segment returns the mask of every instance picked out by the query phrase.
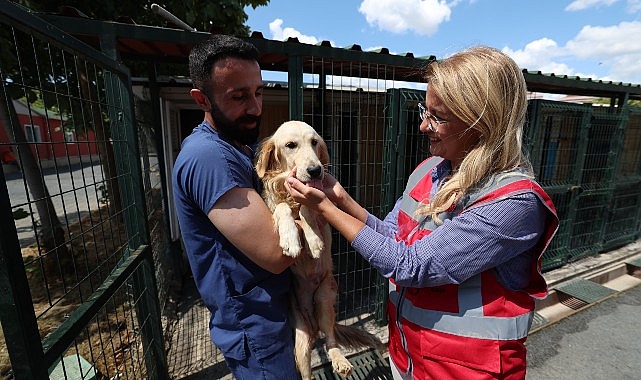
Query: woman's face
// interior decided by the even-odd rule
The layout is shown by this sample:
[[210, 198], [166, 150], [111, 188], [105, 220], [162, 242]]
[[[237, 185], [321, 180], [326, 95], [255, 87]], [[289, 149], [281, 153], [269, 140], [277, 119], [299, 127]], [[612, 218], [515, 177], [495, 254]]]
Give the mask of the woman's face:
[[[458, 169], [462, 161], [467, 154], [478, 142], [478, 131], [471, 128], [459, 119], [455, 117], [443, 103], [430, 86], [428, 86], [426, 97], [426, 104], [427, 112], [432, 116], [424, 118], [420, 125], [420, 131], [428, 134], [431, 154], [442, 157], [450, 161], [453, 169]], [[428, 127], [431, 122], [432, 128]], [[441, 121], [436, 123], [435, 119]]]

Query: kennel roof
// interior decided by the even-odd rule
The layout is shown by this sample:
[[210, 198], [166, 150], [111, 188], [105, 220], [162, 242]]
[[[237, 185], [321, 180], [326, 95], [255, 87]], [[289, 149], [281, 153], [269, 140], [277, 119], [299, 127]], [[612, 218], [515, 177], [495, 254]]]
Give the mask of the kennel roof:
[[[359, 44], [343, 47], [333, 47], [329, 41], [323, 41], [315, 45], [301, 43], [295, 38], [290, 38], [286, 41], [267, 40], [260, 32], [254, 32], [245, 39], [251, 42], [261, 51], [261, 66], [266, 70], [288, 72], [291, 60], [301, 60], [304, 73], [324, 73], [331, 75], [414, 82], [423, 82], [421, 69], [431, 61], [435, 60], [436, 56], [416, 57], [410, 52], [403, 54], [391, 54], [387, 48], [364, 52]], [[193, 45], [202, 39], [207, 37], [210, 33], [162, 27], [139, 25], [125, 19], [121, 22], [90, 19], [83, 15], [41, 14], [42, 18], [69, 34], [99, 50], [124, 59], [171, 63], [187, 63], [187, 58]], [[627, 99], [641, 100], [641, 84], [635, 84], [591, 79], [522, 69], [530, 92], [534, 92], [612, 98], [621, 102]]]

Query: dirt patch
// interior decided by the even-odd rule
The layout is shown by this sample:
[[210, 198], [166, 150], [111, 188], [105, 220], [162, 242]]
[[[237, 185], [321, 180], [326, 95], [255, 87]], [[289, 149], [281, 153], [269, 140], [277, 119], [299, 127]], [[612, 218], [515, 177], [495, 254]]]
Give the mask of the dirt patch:
[[[98, 288], [123, 256], [127, 242], [124, 225], [118, 216], [111, 215], [105, 206], [90, 213], [78, 222], [70, 225], [66, 231], [68, 238], [67, 246], [69, 253], [67, 257], [55, 257], [54, 265], [49, 264], [51, 257], [34, 245], [24, 248], [22, 252], [41, 339], [43, 339], [56, 330]], [[138, 379], [144, 369], [142, 349], [138, 332], [139, 328], [134, 306], [136, 301], [128, 289], [120, 289], [108, 302], [76, 338], [64, 355], [78, 354], [94, 365], [98, 379], [109, 379], [120, 373], [135, 373]], [[3, 332], [0, 331], [0, 377], [4, 379], [12, 378], [11, 367]]]

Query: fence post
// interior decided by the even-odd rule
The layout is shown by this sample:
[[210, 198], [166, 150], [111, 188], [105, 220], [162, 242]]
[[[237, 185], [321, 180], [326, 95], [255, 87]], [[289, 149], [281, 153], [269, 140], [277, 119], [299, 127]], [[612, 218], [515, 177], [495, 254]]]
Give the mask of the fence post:
[[11, 205], [4, 172], [0, 166], [0, 215], [5, 216], [0, 219], [0, 273], [0, 318], [5, 340], [12, 365], [13, 376], [18, 379], [48, 379], [47, 365], [43, 365], [44, 357], [36, 318], [16, 228], [12, 215]]
[[[130, 81], [128, 75], [122, 76], [106, 71], [106, 91], [109, 104], [124, 104], [120, 110], [110, 106], [109, 114], [114, 151], [116, 158], [116, 165], [121, 193], [124, 221], [129, 243], [129, 250], [136, 250], [140, 245], [149, 244], [149, 234], [139, 151], [139, 142], [133, 116], [134, 105]], [[153, 252], [150, 248], [132, 279], [132, 284], [135, 297], [140, 301], [136, 303], [143, 342], [153, 351], [145, 357], [148, 372], [155, 371], [158, 379], [168, 379], [168, 370], [160, 317], [160, 312], [153, 259]]]

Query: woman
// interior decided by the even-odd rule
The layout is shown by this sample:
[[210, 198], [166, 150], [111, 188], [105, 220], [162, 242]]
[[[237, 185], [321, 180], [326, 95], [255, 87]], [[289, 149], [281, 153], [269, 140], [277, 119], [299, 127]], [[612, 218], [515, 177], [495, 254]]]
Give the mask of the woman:
[[428, 65], [425, 77], [428, 84], [425, 105], [420, 104], [421, 131], [429, 135], [431, 157], [422, 162], [409, 178], [406, 190], [383, 222], [371, 215], [353, 200], [333, 177], [326, 175], [323, 192], [308, 186], [290, 176], [287, 187], [296, 200], [318, 210], [329, 223], [338, 230], [365, 259], [390, 281], [388, 312], [389, 324], [389, 349], [392, 370], [396, 379], [524, 379], [526, 369], [526, 349], [524, 344], [534, 313], [534, 298], [543, 298], [547, 293], [546, 283], [540, 272], [541, 256], [558, 228], [556, 212], [550, 198], [534, 180], [532, 169], [522, 150], [522, 136], [527, 110], [526, 85], [522, 73], [514, 61], [496, 49], [485, 47], [474, 47]]

